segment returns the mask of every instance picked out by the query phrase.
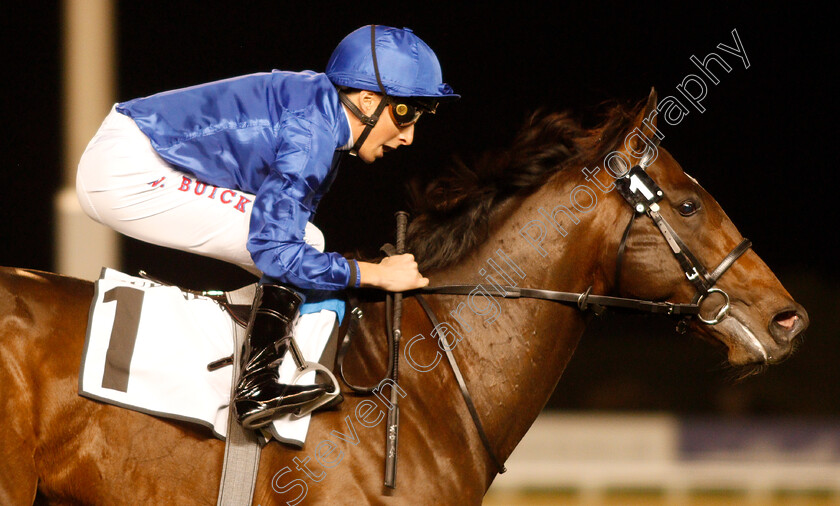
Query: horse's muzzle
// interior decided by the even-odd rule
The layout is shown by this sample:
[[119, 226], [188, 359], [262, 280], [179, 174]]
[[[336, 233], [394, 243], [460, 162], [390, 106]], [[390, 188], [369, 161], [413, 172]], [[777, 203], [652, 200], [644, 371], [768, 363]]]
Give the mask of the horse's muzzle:
[[809, 325], [809, 317], [807, 312], [800, 304], [794, 303], [792, 306], [776, 313], [769, 323], [768, 330], [777, 345], [783, 348], [793, 346], [796, 339]]

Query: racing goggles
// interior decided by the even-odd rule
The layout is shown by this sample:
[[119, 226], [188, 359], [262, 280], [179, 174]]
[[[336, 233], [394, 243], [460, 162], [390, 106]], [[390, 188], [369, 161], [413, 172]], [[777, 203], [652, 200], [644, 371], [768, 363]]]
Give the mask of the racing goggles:
[[427, 102], [414, 99], [408, 99], [401, 97], [394, 97], [388, 96], [389, 111], [394, 122], [399, 127], [406, 127], [412, 125], [417, 122], [421, 115], [425, 112], [434, 115], [437, 104], [432, 101]]

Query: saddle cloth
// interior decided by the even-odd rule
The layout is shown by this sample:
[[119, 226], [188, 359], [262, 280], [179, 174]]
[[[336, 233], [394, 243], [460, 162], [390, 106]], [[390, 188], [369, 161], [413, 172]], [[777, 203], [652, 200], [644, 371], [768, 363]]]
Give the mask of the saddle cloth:
[[[181, 291], [178, 287], [164, 285], [109, 269], [103, 269], [92, 304], [79, 377], [79, 395], [156, 416], [197, 423], [208, 428], [222, 440], [226, 436], [232, 378], [232, 366], [208, 372], [207, 364], [233, 354], [235, 323], [219, 303], [210, 298]], [[343, 301], [334, 300], [303, 304], [295, 333], [296, 341], [307, 360], [318, 361], [343, 310]], [[291, 415], [283, 415], [268, 426], [263, 435], [299, 447], [303, 447], [311, 416], [293, 419]], [[294, 362], [288, 353], [279, 371], [281, 382], [290, 380], [295, 372]], [[298, 384], [312, 384], [315, 380], [315, 371], [301, 377]]]

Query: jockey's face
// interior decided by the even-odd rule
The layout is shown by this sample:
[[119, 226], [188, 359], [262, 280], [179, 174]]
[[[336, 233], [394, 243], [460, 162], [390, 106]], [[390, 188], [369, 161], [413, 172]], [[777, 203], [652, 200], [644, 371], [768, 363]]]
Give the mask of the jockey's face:
[[[379, 119], [360, 148], [357, 156], [367, 163], [371, 163], [386, 153], [403, 145], [409, 145], [413, 142], [414, 124], [404, 127], [397, 126], [386, 107], [381, 113]], [[363, 90], [358, 94], [359, 108], [367, 115], [373, 114], [383, 97], [379, 94]], [[354, 142], [364, 129], [364, 125], [358, 121], [354, 123], [353, 134]]]

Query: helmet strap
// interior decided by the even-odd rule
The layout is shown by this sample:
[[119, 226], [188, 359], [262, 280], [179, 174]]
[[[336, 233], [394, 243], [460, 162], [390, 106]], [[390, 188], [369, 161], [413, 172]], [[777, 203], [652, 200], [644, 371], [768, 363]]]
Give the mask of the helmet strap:
[[382, 98], [373, 115], [369, 116], [365, 115], [346, 95], [343, 91], [338, 92], [340, 99], [362, 123], [366, 125], [364, 129], [350, 151], [351, 155], [356, 156], [363, 143], [366, 139], [377, 122], [382, 112], [389, 101], [388, 96], [381, 80], [378, 65], [375, 48], [375, 35], [376, 37], [375, 25], [371, 24], [371, 46], [372, 60], [377, 83], [382, 94]]
[[373, 114], [369, 116], [365, 115], [352, 101], [343, 90], [339, 90], [339, 97], [341, 101], [353, 114], [357, 118], [366, 126], [350, 150], [350, 155], [357, 156], [360, 148], [378, 121], [380, 116], [388, 102], [388, 96], [383, 96]]

